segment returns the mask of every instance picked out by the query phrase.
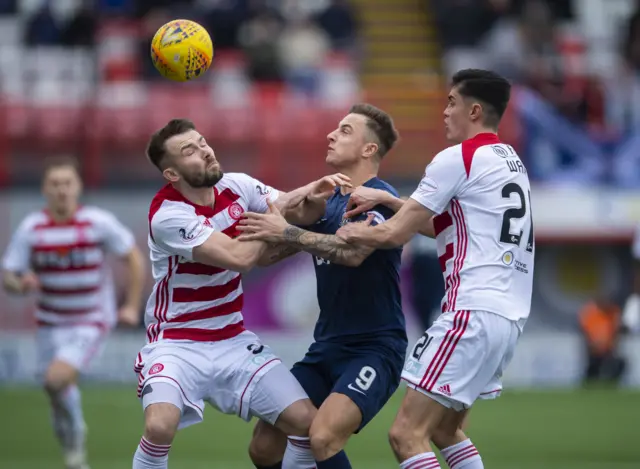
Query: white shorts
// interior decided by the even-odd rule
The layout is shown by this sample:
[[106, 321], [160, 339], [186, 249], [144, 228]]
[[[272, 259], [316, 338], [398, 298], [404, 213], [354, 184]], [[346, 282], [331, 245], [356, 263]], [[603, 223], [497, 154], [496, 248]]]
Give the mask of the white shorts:
[[42, 376], [53, 360], [59, 360], [69, 364], [79, 371], [84, 370], [90, 363], [103, 349], [109, 328], [97, 325], [79, 325], [75, 326], [41, 326], [37, 330], [38, 375]]
[[524, 321], [516, 322], [493, 313], [482, 311], [457, 311], [442, 314], [416, 343], [405, 363], [401, 378], [408, 382], [410, 387], [425, 394], [449, 408], [459, 411], [469, 408], [477, 399], [492, 399], [498, 397], [502, 390], [501, 376], [512, 358], [519, 337], [524, 325]]
[[[273, 424], [281, 413], [290, 405], [299, 400], [309, 398], [296, 379], [267, 346], [263, 345], [255, 334], [249, 331], [245, 331], [234, 338], [216, 342], [200, 342], [165, 340], [145, 345], [138, 356], [135, 368], [139, 373], [138, 396], [142, 398], [143, 408], [153, 403], [166, 402], [174, 404], [183, 410], [179, 429], [202, 421], [205, 400], [224, 414], [236, 414], [248, 422], [254, 416]], [[166, 383], [180, 391], [182, 402], [162, 396], [160, 392], [154, 394], [153, 383]]]

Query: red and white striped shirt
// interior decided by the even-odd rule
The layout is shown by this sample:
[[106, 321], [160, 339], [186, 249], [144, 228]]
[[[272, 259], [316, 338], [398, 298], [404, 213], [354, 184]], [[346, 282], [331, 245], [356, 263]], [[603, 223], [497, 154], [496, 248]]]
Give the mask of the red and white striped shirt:
[[15, 232], [3, 258], [3, 268], [11, 272], [24, 273], [30, 270], [37, 274], [41, 286], [38, 296], [36, 319], [40, 325], [100, 324], [110, 328], [117, 319], [113, 280], [110, 270], [105, 262], [105, 252], [111, 252], [121, 256], [127, 254], [134, 246], [134, 235], [110, 213], [96, 207], [80, 207], [69, 222], [57, 223], [44, 211], [34, 212], [25, 218]]
[[214, 188], [215, 199], [214, 208], [196, 205], [185, 198], [169, 184], [161, 189], [152, 200], [149, 213], [149, 246], [155, 285], [147, 304], [145, 319], [148, 343], [163, 339], [168, 340], [217, 341], [233, 337], [244, 331], [242, 314], [243, 294], [240, 274], [229, 270], [193, 262], [192, 250], [206, 241], [214, 231], [219, 231], [234, 238], [240, 233], [235, 229], [244, 211], [263, 213], [267, 211], [266, 197], [272, 201], [278, 198], [278, 192], [245, 174], [237, 173], [227, 173]]
[[445, 281], [446, 292], [442, 304], [442, 311], [479, 310], [491, 312], [515, 321], [529, 317], [532, 295], [534, 260], [534, 244], [530, 189], [527, 171], [513, 148], [500, 142], [496, 134], [483, 133], [439, 153], [427, 167], [421, 182], [411, 198], [435, 213], [434, 222], [439, 258]]

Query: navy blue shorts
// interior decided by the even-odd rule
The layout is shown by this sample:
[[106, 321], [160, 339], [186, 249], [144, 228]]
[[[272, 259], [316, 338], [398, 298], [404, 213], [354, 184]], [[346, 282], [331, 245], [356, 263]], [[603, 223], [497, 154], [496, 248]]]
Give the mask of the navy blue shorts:
[[405, 356], [396, 350], [375, 344], [364, 347], [360, 345], [353, 346], [336, 343], [313, 343], [303, 359], [295, 364], [291, 370], [309, 396], [315, 406], [319, 408], [327, 397], [333, 392], [347, 395], [358, 407], [363, 415], [359, 431], [379, 412], [399, 386]]

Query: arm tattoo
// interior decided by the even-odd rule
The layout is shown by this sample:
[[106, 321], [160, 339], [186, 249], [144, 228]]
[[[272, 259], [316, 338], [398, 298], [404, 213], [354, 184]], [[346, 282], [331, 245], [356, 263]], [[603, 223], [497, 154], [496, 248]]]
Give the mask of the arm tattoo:
[[285, 245], [281, 245], [269, 246], [262, 256], [259, 262], [259, 266], [265, 267], [276, 263], [286, 258], [296, 254], [301, 250], [294, 246], [283, 244]]
[[335, 263], [346, 265], [352, 265], [360, 262], [366, 258], [373, 250], [373, 248], [363, 247], [349, 244], [334, 235], [328, 235], [315, 233], [293, 226], [288, 226], [283, 233], [285, 243], [296, 248], [307, 252]]

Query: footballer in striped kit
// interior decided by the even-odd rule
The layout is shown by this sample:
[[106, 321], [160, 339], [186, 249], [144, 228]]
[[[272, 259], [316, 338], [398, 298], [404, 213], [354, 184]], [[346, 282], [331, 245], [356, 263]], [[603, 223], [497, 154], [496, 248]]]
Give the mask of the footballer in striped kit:
[[138, 394], [145, 410], [145, 430], [133, 460], [133, 469], [167, 468], [168, 452], [177, 430], [202, 421], [205, 401], [225, 414], [234, 414], [245, 420], [258, 417], [289, 435], [305, 437], [316, 411], [302, 387], [280, 360], [255, 334], [245, 329], [242, 316], [243, 294], [241, 274], [274, 254], [263, 241], [239, 242], [237, 226], [244, 212], [268, 212], [268, 201], [273, 203], [291, 223], [306, 225], [316, 222], [324, 213], [326, 200], [337, 186], [349, 183], [343, 175], [330, 176], [288, 193], [278, 191], [245, 174], [237, 173], [224, 174], [211, 147], [190, 121], [176, 118], [153, 135], [147, 149], [147, 157], [161, 172], [167, 183], [153, 198], [149, 212], [149, 246], [155, 285], [148, 301], [145, 317], [147, 342], [136, 358], [135, 369], [139, 376]]
[[[38, 360], [45, 390], [50, 397], [54, 430], [64, 452], [67, 469], [88, 469], [85, 451], [85, 426], [77, 383], [78, 377], [100, 350], [109, 331], [119, 321], [132, 327], [139, 324], [144, 274], [142, 256], [134, 241], [133, 234], [110, 213], [97, 207], [79, 205], [81, 182], [76, 162], [70, 159], [53, 160], [44, 171], [43, 192], [47, 200], [47, 208], [27, 215], [17, 228], [3, 257], [3, 282], [5, 290], [14, 294], [36, 293], [37, 297], [35, 316], [38, 325], [37, 336]], [[105, 261], [107, 254], [112, 254], [124, 260], [128, 268], [128, 289], [125, 303], [118, 312], [112, 275]]]

